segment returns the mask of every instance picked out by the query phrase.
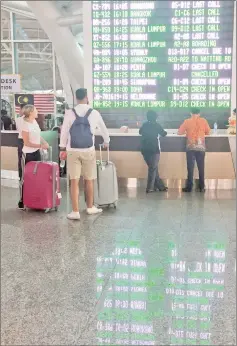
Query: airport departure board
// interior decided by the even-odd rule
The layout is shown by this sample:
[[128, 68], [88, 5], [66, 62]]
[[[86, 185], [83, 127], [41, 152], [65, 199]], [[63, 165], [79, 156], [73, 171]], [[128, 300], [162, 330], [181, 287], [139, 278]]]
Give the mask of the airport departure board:
[[231, 104], [232, 64], [234, 12], [234, 1], [92, 1], [92, 18], [93, 22], [92, 37], [93, 71], [93, 95], [94, 107], [101, 110], [103, 114], [134, 116], [144, 115], [149, 108], [155, 110], [161, 115], [164, 124], [179, 124], [188, 114], [191, 107], [200, 107], [204, 116], [212, 123], [216, 121], [223, 122], [223, 114], [229, 117]]

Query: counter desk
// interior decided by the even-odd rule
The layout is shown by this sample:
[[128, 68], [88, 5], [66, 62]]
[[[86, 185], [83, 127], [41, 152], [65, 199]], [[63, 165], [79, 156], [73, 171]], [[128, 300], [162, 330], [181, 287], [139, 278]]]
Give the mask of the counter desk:
[[[228, 134], [226, 130], [219, 130], [215, 133], [212, 133], [206, 137], [206, 162], [205, 171], [207, 188], [213, 189], [220, 188], [230, 189], [235, 187], [236, 153], [236, 136]], [[127, 133], [123, 133], [118, 129], [110, 129], [110, 160], [114, 162], [117, 168], [118, 177], [127, 180], [126, 186], [136, 186], [146, 179], [147, 173], [147, 169], [140, 151], [140, 137], [137, 129], [130, 129]], [[161, 156], [159, 166], [160, 177], [164, 179], [169, 187], [179, 187], [184, 184], [187, 176], [186, 161], [186, 140], [185, 136], [178, 136], [176, 130], [169, 129], [167, 137], [160, 138], [161, 148]], [[96, 136], [96, 147], [98, 151], [98, 144], [102, 142], [102, 137]], [[195, 178], [198, 178], [197, 168], [195, 166]], [[103, 157], [106, 157], [106, 153], [103, 153]], [[99, 154], [97, 151], [97, 156], [99, 159]]]
[[[206, 137], [206, 145], [207, 149], [206, 156], [206, 167], [205, 171], [206, 179], [206, 186], [211, 189], [220, 188], [230, 189], [235, 187], [236, 161], [236, 136], [232, 135], [228, 135], [226, 130], [218, 130], [217, 133], [212, 133]], [[147, 175], [147, 169], [140, 151], [140, 137], [137, 129], [130, 129], [127, 133], [123, 133], [118, 129], [109, 129], [111, 139], [110, 146], [110, 160], [114, 162], [117, 168], [118, 177], [128, 186], [136, 186], [144, 183]], [[160, 177], [165, 180], [169, 187], [179, 187], [184, 184], [187, 175], [186, 164], [186, 155], [185, 151], [186, 145], [186, 137], [177, 135], [177, 130], [167, 130], [168, 136], [160, 139], [161, 145], [161, 156], [159, 166]], [[1, 173], [3, 178], [17, 178], [17, 139], [18, 135], [16, 131], [1, 131]], [[53, 160], [57, 162], [58, 156], [58, 134], [54, 131], [45, 131], [41, 134], [49, 143], [53, 150]], [[97, 157], [99, 160], [99, 143], [104, 142], [97, 132], [96, 141]], [[195, 179], [199, 176], [195, 167]], [[106, 158], [106, 153], [103, 151], [103, 158]]]
[[[18, 179], [18, 156], [17, 152], [18, 140], [18, 131], [1, 131], [1, 177], [9, 179]], [[59, 154], [58, 141], [58, 132], [54, 131], [41, 131], [41, 135], [49, 144], [52, 148], [52, 157], [53, 161], [58, 161]]]

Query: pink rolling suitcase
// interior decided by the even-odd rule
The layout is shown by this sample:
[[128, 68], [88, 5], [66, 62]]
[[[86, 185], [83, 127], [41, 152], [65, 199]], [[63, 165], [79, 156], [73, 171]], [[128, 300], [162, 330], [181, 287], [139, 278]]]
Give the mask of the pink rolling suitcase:
[[60, 191], [60, 184], [59, 165], [55, 162], [41, 162], [43, 161], [35, 162], [33, 161], [26, 164], [24, 176], [23, 195], [23, 202], [26, 208], [41, 210], [47, 212], [51, 210], [57, 210], [60, 203], [61, 194]]

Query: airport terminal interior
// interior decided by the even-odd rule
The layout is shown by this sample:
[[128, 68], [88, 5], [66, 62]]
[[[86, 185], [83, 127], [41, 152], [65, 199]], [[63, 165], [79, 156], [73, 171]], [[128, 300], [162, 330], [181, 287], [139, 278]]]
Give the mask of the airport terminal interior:
[[[48, 1], [1, 1], [1, 345], [17, 346], [28, 345], [236, 345], [236, 1]], [[97, 179], [94, 183], [94, 203], [103, 209], [102, 213], [91, 215], [86, 212], [85, 183], [80, 179], [80, 220], [68, 220], [67, 215], [72, 211], [68, 166], [59, 154], [60, 129], [65, 117], [77, 104], [75, 93], [78, 88], [86, 88], [90, 107], [101, 113], [110, 137], [109, 150], [99, 151], [103, 142], [99, 128], [95, 133]], [[60, 177], [53, 171], [48, 179], [52, 184], [50, 199], [56, 201], [53, 207], [40, 210], [26, 205], [27, 209], [19, 210], [19, 132], [17, 121], [28, 103], [38, 110], [37, 122], [43, 139], [50, 146], [47, 155], [42, 155], [42, 162], [36, 162], [32, 176], [35, 180], [42, 167], [57, 167]], [[190, 117], [191, 109], [199, 110], [211, 128], [205, 139], [205, 189], [198, 185], [198, 168], [194, 167], [194, 185], [192, 191], [184, 191], [187, 177], [186, 136], [177, 132], [181, 124]], [[158, 121], [167, 133], [166, 137], [157, 139], [160, 155], [159, 174], [167, 189], [146, 191], [147, 167], [141, 152], [141, 137], [138, 132], [150, 109], [158, 114]], [[44, 186], [32, 186], [32, 191], [41, 191], [42, 195], [33, 198], [35, 203], [42, 198]], [[102, 178], [110, 167], [113, 178]], [[24, 190], [27, 184], [27, 163], [25, 169]]]

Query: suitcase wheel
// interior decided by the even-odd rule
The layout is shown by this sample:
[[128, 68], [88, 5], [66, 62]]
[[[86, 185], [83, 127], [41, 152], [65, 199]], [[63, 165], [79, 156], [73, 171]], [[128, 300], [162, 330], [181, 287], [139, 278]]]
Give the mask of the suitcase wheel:
[[58, 211], [58, 206], [57, 206], [53, 209], [56, 211]]
[[108, 204], [107, 207], [108, 208], [114, 207], [112, 208], [116, 209], [117, 207], [117, 202], [116, 202], [112, 204]]

